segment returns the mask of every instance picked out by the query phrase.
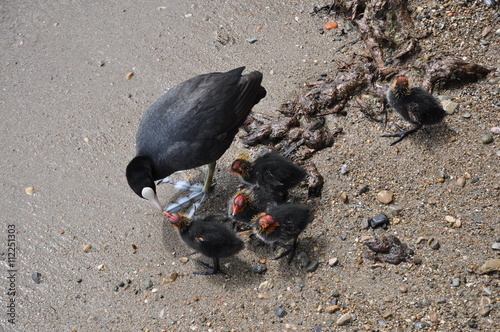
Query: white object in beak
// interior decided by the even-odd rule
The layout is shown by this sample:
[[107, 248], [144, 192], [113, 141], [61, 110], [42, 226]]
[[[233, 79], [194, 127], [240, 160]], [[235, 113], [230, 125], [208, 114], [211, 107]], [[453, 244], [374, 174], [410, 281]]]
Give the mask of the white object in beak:
[[149, 187], [144, 187], [141, 193], [142, 197], [146, 199], [157, 208], [161, 211], [163, 211], [157, 196], [153, 189]]

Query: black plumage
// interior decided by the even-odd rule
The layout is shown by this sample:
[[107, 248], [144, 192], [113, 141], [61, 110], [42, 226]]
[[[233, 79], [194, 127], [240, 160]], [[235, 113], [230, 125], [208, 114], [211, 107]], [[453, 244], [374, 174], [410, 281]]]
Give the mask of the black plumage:
[[314, 217], [313, 211], [309, 208], [304, 206], [292, 204], [284, 204], [269, 209], [266, 213], [261, 213], [254, 217], [255, 234], [263, 241], [272, 244], [274, 249], [278, 245], [284, 247], [286, 250], [274, 259], [277, 259], [289, 255], [288, 264], [290, 264], [295, 254], [299, 235], [303, 232]]
[[129, 184], [136, 194], [149, 200], [153, 205], [162, 210], [157, 197], [154, 181], [165, 178], [174, 172], [211, 164], [205, 185], [205, 191], [209, 190], [216, 162], [230, 146], [236, 134], [255, 104], [265, 97], [266, 91], [261, 85], [262, 75], [258, 70], [242, 76], [245, 66], [223, 73], [212, 73], [197, 76], [179, 84], [160, 97], [144, 114], [138, 129], [136, 140], [136, 157], [127, 165], [126, 176]]
[[193, 272], [196, 274], [209, 275], [221, 272], [220, 269], [219, 259], [233, 256], [243, 249], [244, 245], [243, 241], [237, 237], [235, 233], [225, 226], [218, 217], [212, 215], [204, 217], [198, 217], [191, 220], [184, 214], [163, 212], [177, 230], [183, 242], [189, 247], [213, 260], [213, 267], [201, 261], [197, 260], [199, 264], [208, 270], [201, 272]]
[[280, 193], [285, 199], [288, 194], [288, 190], [296, 186], [305, 178], [306, 172], [301, 166], [297, 165], [277, 152], [271, 151], [258, 157], [252, 162], [245, 158], [238, 158], [233, 162], [229, 171], [238, 175], [243, 182], [250, 185], [254, 185], [262, 187], [271, 192]]
[[233, 221], [233, 225], [238, 222], [250, 224], [253, 217], [258, 214], [266, 211], [271, 207], [275, 206], [284, 202], [282, 195], [272, 191], [265, 190], [264, 188], [255, 186], [238, 190], [229, 201], [228, 213]]
[[443, 120], [446, 114], [439, 101], [428, 92], [419, 87], [411, 87], [408, 79], [404, 76], [399, 76], [394, 82], [391, 88], [388, 89], [386, 96], [389, 105], [393, 108], [407, 121], [414, 125], [414, 127], [406, 131], [395, 125], [400, 131], [399, 133], [382, 135], [382, 137], [400, 137], [390, 145], [394, 145], [401, 141], [412, 133], [417, 131], [424, 125], [431, 125], [436, 124]]

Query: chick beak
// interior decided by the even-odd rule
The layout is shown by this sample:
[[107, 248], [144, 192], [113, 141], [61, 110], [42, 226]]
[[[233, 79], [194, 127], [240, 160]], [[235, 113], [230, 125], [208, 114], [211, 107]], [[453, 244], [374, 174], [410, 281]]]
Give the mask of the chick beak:
[[163, 211], [163, 208], [162, 208], [156, 193], [155, 193], [153, 189], [149, 187], [144, 187], [141, 193], [143, 198], [147, 199], [151, 204], [161, 211]]

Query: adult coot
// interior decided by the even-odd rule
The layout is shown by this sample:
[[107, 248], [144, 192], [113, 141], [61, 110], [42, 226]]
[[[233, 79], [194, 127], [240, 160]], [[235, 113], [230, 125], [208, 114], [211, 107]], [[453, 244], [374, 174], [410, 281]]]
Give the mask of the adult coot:
[[207, 192], [210, 187], [216, 162], [230, 146], [234, 137], [252, 109], [266, 94], [266, 90], [261, 85], [262, 73], [255, 71], [245, 75], [241, 75], [245, 67], [240, 67], [224, 73], [211, 73], [197, 76], [179, 84], [161, 96], [143, 115], [136, 137], [136, 155], [127, 166], [126, 175], [129, 185], [137, 195], [148, 200], [158, 209], [162, 210], [156, 192], [155, 180], [162, 179], [177, 171], [195, 168], [210, 163], [209, 172], [203, 189]]

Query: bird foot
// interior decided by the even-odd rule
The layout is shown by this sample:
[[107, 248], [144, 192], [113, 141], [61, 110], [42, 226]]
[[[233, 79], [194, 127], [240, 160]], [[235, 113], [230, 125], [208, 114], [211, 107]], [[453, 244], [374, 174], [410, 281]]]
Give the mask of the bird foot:
[[293, 259], [295, 254], [296, 246], [292, 245], [288, 245], [279, 243], [278, 245], [281, 247], [285, 248], [286, 250], [276, 257], [275, 256], [274, 260], [282, 259], [281, 258], [286, 256], [289, 255], [287, 263], [290, 265]]
[[385, 134], [380, 137], [398, 137], [400, 138], [390, 144], [392, 146], [400, 142], [407, 137], [412, 133], [416, 131], [422, 127], [420, 126], [418, 126], [413, 128], [409, 130], [405, 130], [400, 127], [399, 125], [395, 124], [396, 128], [400, 131], [397, 133], [389, 134]]
[[225, 274], [227, 273], [225, 273], [219, 269], [219, 266], [215, 266], [213, 267], [199, 260], [196, 260], [196, 261], [200, 266], [204, 267], [207, 271], [197, 271], [193, 272], [193, 274], [202, 275], [213, 275], [219, 273], [226, 275]]

